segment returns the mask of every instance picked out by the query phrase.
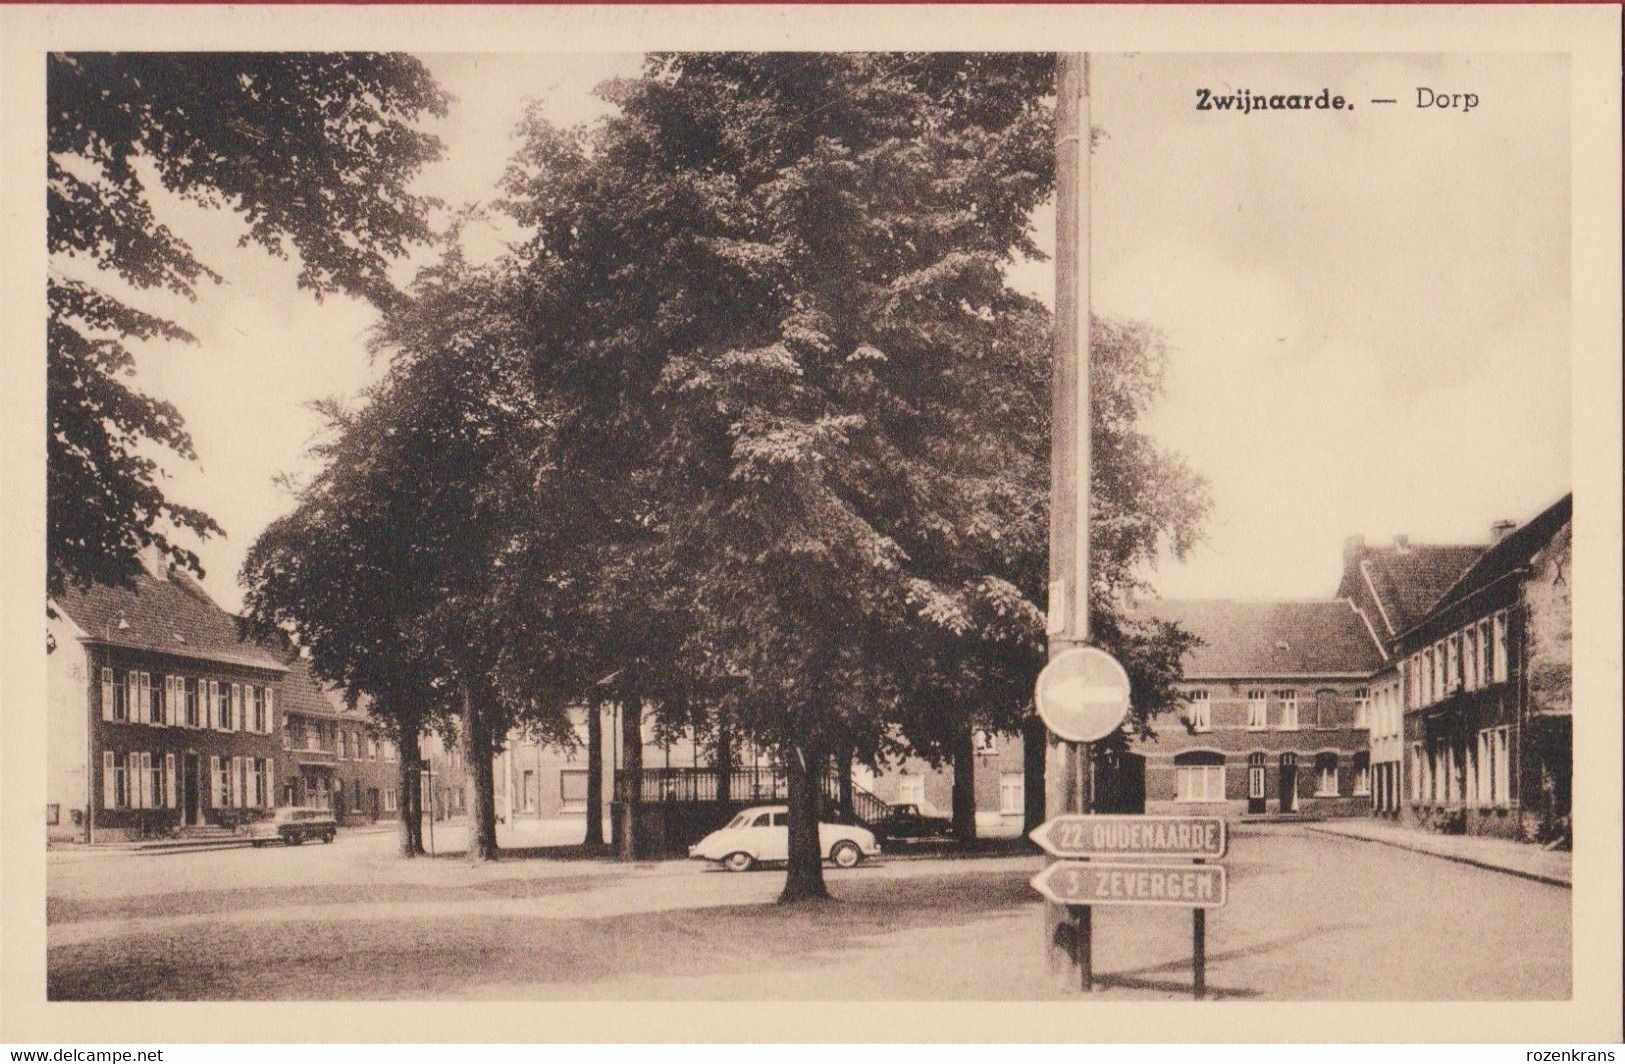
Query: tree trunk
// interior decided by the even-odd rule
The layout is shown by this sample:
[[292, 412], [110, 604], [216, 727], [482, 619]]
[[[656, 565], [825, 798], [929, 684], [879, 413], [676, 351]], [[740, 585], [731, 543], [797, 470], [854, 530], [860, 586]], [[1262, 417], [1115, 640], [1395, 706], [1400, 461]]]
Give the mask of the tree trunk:
[[409, 858], [425, 854], [422, 835], [421, 753], [415, 724], [403, 723], [398, 732], [399, 779], [401, 828], [401, 855]]
[[840, 756], [840, 762], [837, 766], [838, 802], [841, 819], [845, 823], [856, 823], [854, 804], [852, 752], [845, 749]]
[[969, 727], [965, 727], [955, 738], [953, 752], [952, 816], [955, 835], [961, 843], [974, 841], [976, 836], [975, 775], [975, 755], [973, 734]]
[[726, 807], [731, 801], [731, 777], [734, 766], [733, 753], [733, 737], [730, 725], [725, 715], [720, 715], [718, 721], [718, 730], [716, 743], [715, 768], [717, 774], [716, 799], [719, 806]]
[[621, 717], [622, 770], [618, 796], [621, 801], [620, 859], [635, 860], [639, 857], [638, 815], [641, 798], [643, 757], [641, 698], [628, 696], [623, 703]]
[[792, 746], [786, 750], [788, 781], [788, 866], [785, 886], [778, 900], [782, 903], [829, 898], [821, 868], [824, 855], [821, 850], [818, 829], [823, 758], [802, 747]]
[[1028, 835], [1039, 827], [1047, 818], [1045, 797], [1047, 728], [1035, 714], [1025, 721], [1023, 727], [1023, 787], [1024, 791], [1023, 834]]
[[595, 696], [589, 703], [587, 713], [587, 755], [588, 763], [586, 789], [587, 822], [583, 845], [592, 848], [602, 848], [605, 844], [603, 833], [603, 765], [602, 704]]
[[469, 685], [463, 688], [464, 712], [463, 740], [465, 761], [472, 786], [472, 800], [470, 815], [468, 859], [474, 863], [497, 860], [499, 853], [496, 834], [493, 746], [490, 731], [489, 708], [478, 703]]

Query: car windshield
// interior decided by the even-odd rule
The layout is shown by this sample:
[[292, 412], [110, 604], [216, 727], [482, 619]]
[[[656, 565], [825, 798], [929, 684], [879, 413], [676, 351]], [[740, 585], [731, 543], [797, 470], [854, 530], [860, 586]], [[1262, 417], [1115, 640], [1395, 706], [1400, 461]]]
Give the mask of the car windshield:
[[748, 814], [742, 813], [737, 815], [726, 825], [726, 829], [732, 829], [744, 826]]

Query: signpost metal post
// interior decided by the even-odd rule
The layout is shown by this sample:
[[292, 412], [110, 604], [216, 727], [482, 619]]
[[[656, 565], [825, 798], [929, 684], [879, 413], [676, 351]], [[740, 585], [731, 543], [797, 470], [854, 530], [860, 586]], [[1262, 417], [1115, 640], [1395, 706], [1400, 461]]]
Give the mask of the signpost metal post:
[[[1087, 204], [1090, 125], [1087, 89], [1087, 58], [1081, 53], [1066, 53], [1057, 57], [1056, 165], [1056, 335], [1052, 389], [1051, 524], [1049, 550], [1049, 655], [1052, 660], [1070, 649], [1087, 645], [1089, 622], [1088, 518], [1090, 469], [1088, 218]], [[1092, 987], [1089, 908], [1046, 905], [1044, 931], [1049, 968], [1062, 986], [1071, 989], [1080, 975], [1084, 990]], [[1086, 742], [1063, 739], [1050, 733], [1045, 766], [1045, 816], [1090, 811], [1090, 751]]]

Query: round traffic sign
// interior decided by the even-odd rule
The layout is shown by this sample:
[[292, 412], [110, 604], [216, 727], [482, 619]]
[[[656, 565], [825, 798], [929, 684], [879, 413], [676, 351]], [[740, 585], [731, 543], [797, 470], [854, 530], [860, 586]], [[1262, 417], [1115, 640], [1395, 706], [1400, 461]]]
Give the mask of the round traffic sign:
[[1092, 646], [1067, 649], [1051, 660], [1040, 673], [1036, 684], [1035, 703], [1039, 715], [1051, 732], [1063, 740], [1074, 742], [1096, 742], [1111, 734], [1123, 723], [1130, 705], [1130, 684], [1126, 671], [1112, 655]]

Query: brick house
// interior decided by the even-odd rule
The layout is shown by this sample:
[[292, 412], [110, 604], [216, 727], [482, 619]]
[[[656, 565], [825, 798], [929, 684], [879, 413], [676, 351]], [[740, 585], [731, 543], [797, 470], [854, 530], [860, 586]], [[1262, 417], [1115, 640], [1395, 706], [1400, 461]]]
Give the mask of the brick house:
[[1485, 545], [1439, 545], [1411, 544], [1407, 536], [1396, 536], [1390, 546], [1368, 546], [1362, 536], [1351, 536], [1345, 541], [1343, 574], [1336, 597], [1349, 599], [1377, 640], [1384, 664], [1368, 681], [1371, 701], [1370, 727], [1371, 799], [1373, 814], [1397, 820], [1401, 811], [1403, 792], [1403, 714], [1397, 638], [1422, 620], [1434, 604], [1484, 552]]
[[287, 660], [288, 671], [283, 687], [279, 777], [283, 780], [280, 804], [328, 808], [342, 824], [371, 823], [398, 813], [399, 789], [398, 756], [394, 743], [381, 737], [368, 717], [364, 703], [351, 709], [339, 693], [318, 681], [306, 660], [296, 655]]
[[1500, 536], [1444, 593], [1425, 615], [1396, 638], [1404, 705], [1405, 795], [1401, 818], [1407, 823], [1448, 831], [1542, 840], [1566, 835], [1572, 786], [1571, 591], [1572, 495], [1566, 495], [1529, 522]]
[[217, 606], [195, 581], [151, 559], [130, 588], [94, 587], [70, 590], [49, 603], [47, 677], [49, 710], [47, 823], [49, 838], [93, 842], [127, 839], [205, 825], [228, 825], [276, 804], [277, 711], [287, 666], [267, 649], [239, 638], [237, 619]]
[[1370, 677], [1383, 663], [1382, 651], [1363, 619], [1346, 598], [1301, 601], [1167, 600], [1143, 604], [1145, 614], [1179, 625], [1202, 640], [1184, 661], [1183, 706], [1153, 717], [1154, 738], [1131, 743], [1132, 756], [1142, 759], [1146, 813], [1214, 812], [1226, 815], [1347, 815], [1366, 812], [1370, 799], [1369, 745]]

